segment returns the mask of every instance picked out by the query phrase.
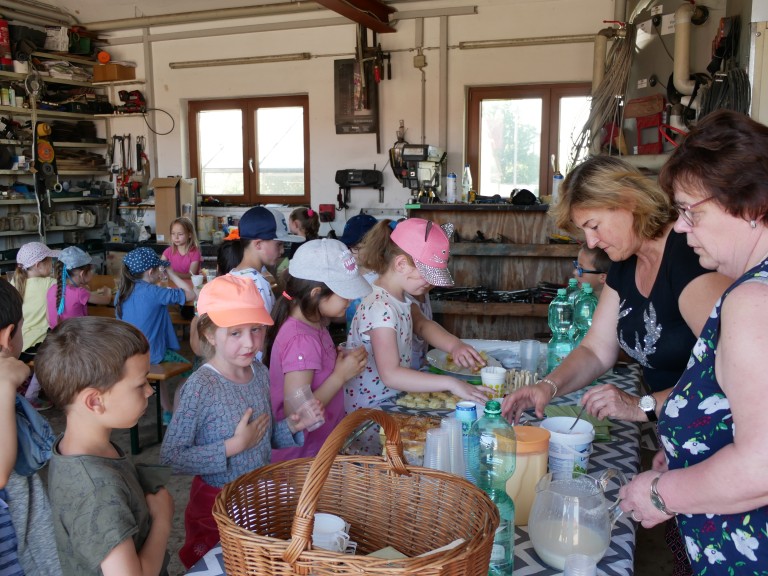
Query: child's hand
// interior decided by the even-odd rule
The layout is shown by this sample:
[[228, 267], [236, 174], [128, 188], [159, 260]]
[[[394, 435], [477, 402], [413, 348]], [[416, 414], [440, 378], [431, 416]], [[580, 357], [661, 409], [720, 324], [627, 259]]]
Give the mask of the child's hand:
[[12, 356], [8, 356], [0, 355], [0, 375], [2, 375], [1, 382], [8, 384], [3, 386], [5, 392], [15, 396], [17, 389], [30, 377], [30, 368], [23, 362]]
[[320, 420], [324, 420], [324, 411], [322, 403], [316, 398], [307, 403], [310, 408], [310, 410], [303, 409], [287, 418], [289, 428], [293, 434], [294, 433], [306, 429]]
[[112, 292], [110, 288], [106, 286], [103, 286], [97, 290], [97, 294], [105, 296], [111, 296]]
[[460, 366], [474, 370], [482, 367], [486, 365], [486, 363], [478, 351], [471, 346], [461, 341], [449, 351], [452, 357], [454, 362]]
[[338, 348], [338, 354], [335, 365], [334, 371], [338, 373], [344, 382], [360, 374], [366, 366], [368, 355], [364, 345], [353, 349]]
[[153, 522], [165, 522], [170, 527], [173, 518], [174, 510], [174, 502], [170, 493], [165, 487], [161, 487], [156, 494], [145, 494], [146, 502]]
[[493, 396], [494, 392], [493, 390], [484, 386], [477, 386], [470, 384], [466, 381], [451, 377], [452, 384], [449, 390], [454, 394], [465, 400], [472, 401], [484, 405], [489, 398]]
[[266, 413], [261, 414], [251, 422], [250, 419], [253, 413], [253, 409], [249, 407], [245, 411], [235, 430], [235, 432], [231, 440], [235, 441], [232, 452], [227, 452], [227, 456], [231, 456], [242, 452], [256, 445], [263, 437], [266, 432], [270, 422], [270, 415]]

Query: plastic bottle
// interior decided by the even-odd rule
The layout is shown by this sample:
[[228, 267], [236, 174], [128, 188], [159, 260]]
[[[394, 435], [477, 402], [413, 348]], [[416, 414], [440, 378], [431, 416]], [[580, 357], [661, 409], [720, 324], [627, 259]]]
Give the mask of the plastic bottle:
[[580, 292], [578, 280], [575, 278], [571, 278], [568, 280], [568, 284], [566, 288], [566, 293], [568, 300], [571, 305], [575, 305], [575, 301], [578, 296]]
[[556, 171], [553, 176], [552, 193], [552, 204], [556, 203], [559, 198], [559, 190], [560, 186], [564, 179], [564, 176], [558, 171]]
[[446, 203], [456, 203], [457, 199], [457, 177], [455, 173], [451, 172], [447, 175], [446, 184]]
[[469, 436], [469, 456], [468, 467], [478, 487], [484, 490], [497, 507], [501, 518], [499, 527], [495, 533], [488, 574], [492, 576], [512, 576], [514, 563], [514, 541], [515, 537], [514, 524], [515, 511], [514, 504], [506, 492], [506, 483], [514, 473], [516, 462], [516, 441], [514, 429], [501, 415], [501, 407], [498, 401], [491, 400], [486, 403], [483, 416], [472, 424]]
[[574, 308], [568, 301], [565, 288], [560, 288], [556, 298], [551, 301], [548, 310], [548, 323], [552, 333], [552, 337], [548, 344], [547, 366], [548, 372], [554, 370], [570, 352], [573, 348], [573, 342], [569, 334], [573, 322]]
[[462, 191], [461, 202], [465, 203], [470, 201], [470, 192], [473, 188], [473, 184], [472, 177], [469, 164], [467, 163], [464, 168], [462, 178]]
[[581, 291], [576, 299], [574, 307], [574, 323], [575, 329], [573, 338], [575, 347], [582, 340], [591, 326], [593, 314], [598, 302], [598, 300], [594, 294], [590, 283], [583, 283]]

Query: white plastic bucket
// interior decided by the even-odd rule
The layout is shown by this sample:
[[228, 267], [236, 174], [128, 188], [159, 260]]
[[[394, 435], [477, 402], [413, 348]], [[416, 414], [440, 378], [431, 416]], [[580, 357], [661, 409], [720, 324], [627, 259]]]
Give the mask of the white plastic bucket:
[[550, 417], [541, 422], [541, 426], [550, 432], [548, 464], [554, 480], [566, 479], [571, 478], [576, 474], [583, 474], [588, 472], [589, 458], [592, 452], [592, 445], [595, 435], [594, 427], [589, 421], [579, 420], [573, 430], [568, 431], [575, 419], [574, 417]]

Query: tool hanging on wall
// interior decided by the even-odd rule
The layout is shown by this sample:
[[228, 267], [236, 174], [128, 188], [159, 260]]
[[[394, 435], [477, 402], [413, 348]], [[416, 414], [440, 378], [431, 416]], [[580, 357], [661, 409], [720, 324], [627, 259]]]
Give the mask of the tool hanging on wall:
[[[378, 85], [383, 78], [383, 68], [385, 59], [387, 63], [387, 79], [391, 79], [391, 56], [389, 52], [384, 52], [377, 41], [376, 32], [372, 30], [372, 41], [370, 47], [368, 43], [368, 30], [365, 26], [358, 24], [356, 32], [356, 58], [358, 74], [356, 80], [360, 84], [355, 86], [355, 108], [369, 110], [373, 106], [378, 107]], [[376, 139], [377, 153], [381, 153], [380, 132], [377, 121], [376, 128]], [[371, 86], [368, 81], [368, 75], [371, 69], [374, 81]], [[375, 97], [371, 92], [376, 91]], [[375, 111], [378, 117], [378, 110]]]
[[39, 201], [41, 212], [50, 213], [54, 211], [54, 207], [51, 202], [50, 191], [60, 192], [62, 187], [59, 181], [55, 151], [49, 139], [51, 128], [49, 124], [42, 122], [37, 122], [35, 126], [33, 148], [34, 153], [33, 170], [35, 178], [35, 191]]

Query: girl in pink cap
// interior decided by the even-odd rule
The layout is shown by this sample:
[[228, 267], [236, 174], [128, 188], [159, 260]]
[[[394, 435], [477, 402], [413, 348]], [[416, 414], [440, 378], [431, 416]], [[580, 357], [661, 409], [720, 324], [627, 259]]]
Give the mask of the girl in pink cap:
[[453, 281], [447, 267], [449, 255], [449, 239], [453, 226], [448, 224], [443, 227], [423, 219], [411, 218], [397, 223], [383, 219], [365, 236], [358, 257], [359, 265], [380, 274], [373, 286], [373, 292], [362, 301], [353, 319], [347, 341], [366, 347], [369, 362], [362, 373], [345, 384], [345, 408], [347, 413], [360, 408], [375, 407], [402, 391], [419, 392], [449, 391], [464, 399], [484, 403], [491, 391], [451, 376], [420, 372], [411, 368], [412, 338], [416, 333], [432, 346], [451, 354], [456, 363], [471, 369], [485, 364], [477, 351], [422, 314], [416, 304], [406, 295], [423, 295], [433, 286], [453, 286]]

